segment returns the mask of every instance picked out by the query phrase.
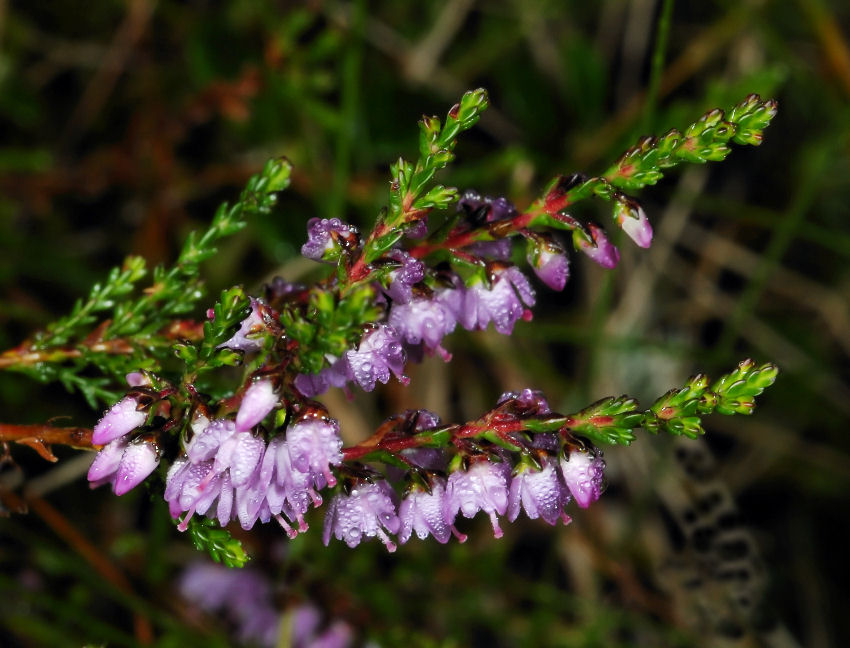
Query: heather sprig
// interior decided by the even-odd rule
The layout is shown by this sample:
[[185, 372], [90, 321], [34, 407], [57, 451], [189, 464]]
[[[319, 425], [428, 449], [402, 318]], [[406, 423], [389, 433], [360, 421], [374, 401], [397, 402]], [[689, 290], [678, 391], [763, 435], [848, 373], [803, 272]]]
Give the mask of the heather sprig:
[[[191, 319], [180, 319], [192, 311], [204, 295], [200, 264], [216, 254], [219, 241], [243, 229], [252, 215], [269, 213], [276, 202], [276, 193], [288, 187], [291, 164], [285, 159], [269, 160], [261, 172], [251, 177], [235, 203], [221, 205], [208, 228], [202, 233], [192, 232], [187, 239], [176, 262], [169, 268], [158, 266], [154, 268], [151, 285], [139, 292], [139, 283], [147, 273], [145, 261], [140, 257], [130, 255], [121, 266], [111, 269], [105, 281], [94, 285], [88, 297], [77, 302], [69, 315], [58, 320], [16, 347], [0, 354], [0, 368], [24, 373], [42, 382], [60, 382], [71, 391], [79, 390], [93, 408], [99, 402], [113, 402], [121, 391], [116, 386], [127, 372], [142, 369], [155, 371], [171, 360], [174, 342], [196, 341], [204, 336], [203, 328]], [[83, 373], [92, 366], [102, 375], [92, 377]]]
[[[418, 160], [392, 164], [389, 204], [366, 234], [339, 218], [309, 220], [302, 255], [334, 270], [313, 285], [292, 284], [278, 278], [254, 294], [238, 285], [224, 290], [200, 322], [184, 320], [202, 296], [201, 263], [214, 256], [217, 241], [242, 229], [251, 214], [269, 212], [290, 177], [287, 161], [273, 161], [249, 181], [237, 203], [221, 205], [204, 235], [190, 235], [173, 267], [155, 269], [153, 286], [135, 295], [145, 264], [133, 257], [66, 317], [2, 357], [2, 367], [33, 372], [43, 380], [57, 379], [111, 405], [92, 431], [91, 444], [99, 450], [87, 475], [92, 486], [109, 484], [118, 496], [146, 481], [162, 494], [180, 531], [188, 531], [195, 545], [226, 565], [243, 566], [247, 555], [224, 527], [236, 522], [245, 530], [273, 521], [291, 538], [308, 530], [311, 509], [325, 508], [324, 543], [335, 537], [352, 547], [373, 536], [393, 551], [412, 537], [466, 540], [456, 523], [486, 513], [496, 537], [502, 536], [501, 519], [516, 520], [520, 511], [551, 524], [570, 522], [567, 506], [588, 507], [603, 491], [605, 462], [599, 446], [632, 443], [637, 429], [695, 437], [703, 432], [702, 417], [712, 413], [752, 414], [756, 397], [777, 378], [776, 366], [746, 361], [713, 383], [701, 374], [656, 400], [646, 411], [628, 396], [605, 398], [573, 414], [554, 413], [540, 391], [506, 392], [482, 417], [463, 423], [443, 423], [437, 414], [417, 409], [389, 417], [367, 441], [344, 448], [339, 423], [317, 398], [332, 387], [369, 391], [394, 379], [407, 385], [406, 365], [428, 353], [452, 359], [444, 343], [457, 327], [510, 335], [521, 320], [530, 322], [538, 295], [535, 286], [513, 259], [514, 239], [524, 238], [526, 261], [546, 287], [562, 291], [569, 276], [569, 259], [560, 235], [570, 233], [574, 247], [605, 268], [616, 266], [620, 254], [599, 225], [574, 218], [564, 211], [578, 201], [595, 196], [613, 203], [615, 221], [640, 248], [650, 246], [653, 228], [638, 201], [622, 192], [657, 182], [663, 171], [679, 163], [724, 159], [732, 142], [757, 145], [777, 107], [752, 96], [727, 113], [713, 110], [683, 132], [642, 139], [602, 176], [559, 175], [525, 211], [504, 198], [437, 185], [434, 175], [452, 161], [459, 134], [474, 125], [489, 103], [485, 90], [467, 92], [442, 122], [434, 116], [421, 119]], [[57, 429], [45, 428], [45, 437], [28, 440], [47, 455]], [[80, 375], [93, 365], [101, 377]], [[127, 381], [128, 389], [115, 389], [118, 379]]]

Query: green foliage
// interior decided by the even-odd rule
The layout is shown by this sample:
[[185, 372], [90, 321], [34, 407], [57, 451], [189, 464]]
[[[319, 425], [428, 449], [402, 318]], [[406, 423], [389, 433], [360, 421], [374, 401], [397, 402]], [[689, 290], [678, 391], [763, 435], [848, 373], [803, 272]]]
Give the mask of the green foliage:
[[299, 361], [304, 372], [317, 373], [327, 365], [327, 356], [340, 357], [343, 353], [357, 344], [362, 336], [363, 326], [376, 320], [380, 314], [380, 306], [375, 304], [375, 289], [370, 285], [362, 285], [352, 289], [343, 297], [330, 290], [318, 289], [311, 291], [307, 307], [293, 306], [285, 307], [281, 313], [281, 323], [287, 335], [299, 345]]
[[633, 428], [639, 426], [643, 417], [636, 409], [637, 403], [634, 399], [624, 396], [617, 398], [610, 397], [602, 399], [573, 415], [569, 416], [566, 424], [570, 431], [585, 437], [598, 444], [618, 444], [627, 445], [634, 440]]
[[187, 530], [194, 546], [200, 551], [207, 552], [215, 562], [221, 563], [228, 567], [239, 568], [244, 566], [250, 559], [242, 547], [241, 541], [234, 539], [226, 529], [220, 527], [217, 521], [206, 518], [193, 517], [189, 522]]
[[391, 168], [390, 208], [386, 221], [387, 228], [396, 228], [412, 221], [410, 210], [444, 209], [457, 199], [457, 189], [436, 185], [423, 194], [424, 190], [437, 171], [446, 167], [454, 158], [453, 151], [460, 133], [472, 127], [478, 120], [481, 114], [488, 106], [488, 96], [484, 89], [464, 93], [460, 102], [449, 110], [446, 120], [441, 124], [438, 117], [423, 117], [420, 121], [420, 156], [415, 165], [400, 158]]
[[697, 121], [688, 126], [683, 134], [674, 129], [661, 138], [643, 137], [602, 176], [614, 186], [621, 189], [632, 190], [657, 183], [663, 176], [663, 171], [684, 162], [697, 163], [723, 160], [732, 151], [728, 145], [730, 141], [744, 145], [759, 145], [762, 140], [762, 132], [770, 123], [777, 111], [777, 102], [773, 100], [763, 100], [757, 95], [751, 94], [727, 112], [717, 109], [707, 112]]
[[241, 286], [236, 286], [223, 291], [213, 310], [213, 318], [205, 321], [203, 326], [204, 334], [203, 340], [198, 345], [187, 342], [177, 342], [174, 347], [176, 353], [186, 366], [185, 373], [192, 376], [202, 370], [209, 370], [224, 366], [233, 366], [241, 361], [241, 353], [227, 348], [218, 347], [232, 337], [241, 321], [250, 314], [250, 300]]
[[769, 363], [758, 366], [750, 359], [741, 362], [735, 370], [722, 376], [709, 388], [709, 379], [701, 374], [694, 376], [680, 389], [673, 389], [655, 401], [645, 415], [644, 427], [651, 432], [665, 431], [671, 434], [695, 438], [705, 433], [700, 416], [716, 412], [727, 415], [740, 414], [751, 415], [755, 407], [755, 397], [761, 394], [765, 388], [773, 384], [778, 374], [778, 367]]
[[[33, 338], [28, 350], [39, 355], [37, 362], [27, 362], [23, 353], [13, 357], [21, 360], [5, 368], [23, 373], [43, 383], [60, 382], [70, 391], [80, 391], [92, 408], [116, 401], [125, 373], [140, 369], [156, 369], [171, 357], [172, 344], [162, 332], [176, 318], [193, 310], [204, 293], [199, 264], [215, 256], [217, 242], [243, 229], [249, 217], [268, 214], [276, 203], [277, 193], [288, 186], [292, 165], [285, 159], [269, 160], [260, 173], [251, 177], [235, 204], [221, 204], [207, 230], [200, 234], [193, 232], [189, 235], [175, 264], [169, 270], [160, 265], [154, 269], [152, 285], [137, 296], [133, 293], [146, 272], [144, 258], [128, 257], [124, 264], [111, 270], [105, 282], [95, 284], [88, 298], [77, 302], [69, 315], [58, 320]], [[231, 336], [235, 325], [245, 314], [247, 298], [240, 287], [224, 292], [216, 308], [216, 322], [205, 322], [203, 342], [198, 346], [188, 342], [178, 342], [174, 349], [191, 371], [239, 363], [240, 355], [232, 351], [215, 347]], [[93, 367], [100, 375], [84, 375]]]

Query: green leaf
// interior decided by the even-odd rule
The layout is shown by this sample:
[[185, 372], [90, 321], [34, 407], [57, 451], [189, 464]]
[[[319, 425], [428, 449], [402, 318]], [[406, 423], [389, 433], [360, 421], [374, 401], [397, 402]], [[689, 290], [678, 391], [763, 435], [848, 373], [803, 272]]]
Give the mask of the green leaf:
[[245, 552], [240, 541], [232, 537], [226, 529], [220, 527], [217, 521], [206, 518], [193, 517], [189, 522], [187, 530], [194, 545], [198, 550], [208, 553], [215, 562], [221, 563], [229, 567], [241, 568], [250, 560], [250, 556]]

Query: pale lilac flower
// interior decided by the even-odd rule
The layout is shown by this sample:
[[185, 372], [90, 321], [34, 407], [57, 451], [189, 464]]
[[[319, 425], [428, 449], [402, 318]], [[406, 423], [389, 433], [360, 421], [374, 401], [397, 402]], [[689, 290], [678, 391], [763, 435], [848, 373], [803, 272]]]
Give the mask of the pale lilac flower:
[[156, 444], [148, 440], [137, 438], [129, 443], [123, 453], [112, 481], [114, 494], [120, 496], [128, 492], [143, 481], [156, 469], [160, 461], [160, 452]]
[[[321, 475], [315, 477], [311, 474], [298, 471], [292, 467], [289, 447], [283, 435], [278, 435], [269, 442], [261, 466], [258, 481], [263, 493], [270, 515], [274, 517], [287, 534], [292, 537], [309, 529], [304, 517], [311, 503], [318, 508], [323, 500], [314, 488], [314, 482], [318, 488], [323, 488], [328, 484]], [[298, 524], [297, 530], [290, 526], [289, 522]], [[281, 516], [285, 515], [289, 523]]]
[[614, 217], [617, 223], [630, 238], [639, 246], [643, 248], [650, 247], [653, 237], [653, 230], [643, 209], [639, 204], [634, 201], [628, 200], [617, 202]]
[[532, 313], [528, 309], [535, 304], [535, 294], [526, 277], [514, 266], [494, 268], [490, 289], [482, 283], [471, 285], [466, 292], [462, 311], [459, 318], [461, 325], [468, 330], [485, 329], [491, 321], [498, 332], [507, 335], [511, 334], [516, 321], [521, 318], [530, 319]]
[[592, 223], [587, 224], [592, 240], [588, 240], [579, 229], [574, 230], [574, 241], [576, 246], [593, 261], [605, 268], [610, 269], [616, 266], [619, 261], [620, 256], [618, 250], [605, 235], [604, 230]]
[[411, 299], [413, 285], [422, 281], [424, 277], [424, 263], [414, 258], [408, 253], [400, 249], [392, 249], [385, 256], [399, 263], [399, 267], [392, 270], [388, 273], [389, 285], [383, 290], [395, 303], [406, 303]]
[[310, 474], [313, 479], [321, 476], [328, 485], [332, 486], [336, 485], [336, 479], [328, 466], [339, 465], [342, 461], [342, 447], [343, 443], [339, 433], [339, 424], [335, 419], [325, 418], [304, 418], [287, 427], [286, 438], [292, 467], [299, 472]]
[[587, 508], [591, 502], [598, 500], [601, 494], [603, 482], [605, 463], [600, 453], [589, 452], [573, 449], [567, 457], [561, 457], [560, 466], [566, 485], [578, 505], [583, 508]]
[[528, 465], [521, 465], [511, 481], [508, 500], [508, 519], [513, 522], [518, 516], [521, 508], [525, 510], [527, 516], [532, 519], [541, 518], [551, 525], [555, 525], [560, 517], [567, 525], [570, 520], [563, 511], [570, 498], [569, 493], [558, 472], [556, 461], [544, 458], [542, 471]]
[[270, 380], [260, 380], [251, 384], [244, 394], [235, 420], [236, 428], [240, 430], [247, 430], [252, 428], [264, 419], [277, 405], [279, 400], [274, 387]]
[[357, 229], [337, 218], [327, 219], [312, 218], [307, 222], [308, 239], [301, 249], [302, 256], [319, 261], [334, 262], [338, 259], [344, 249], [352, 249], [360, 243]]
[[328, 545], [332, 534], [352, 548], [361, 542], [362, 537], [378, 537], [391, 553], [397, 549], [387, 533], [398, 534], [401, 523], [396, 512], [395, 493], [386, 480], [378, 480], [373, 483], [365, 482], [358, 484], [348, 495], [338, 494], [331, 500], [326, 514], [323, 533], [324, 544]]
[[111, 483], [116, 473], [123, 454], [128, 444], [128, 438], [124, 436], [110, 442], [103, 447], [96, 455], [88, 471], [87, 478], [92, 489], [107, 483]]
[[372, 391], [379, 380], [383, 384], [387, 383], [392, 373], [405, 385], [410, 381], [403, 373], [406, 358], [401, 339], [397, 331], [390, 326], [379, 324], [364, 334], [357, 349], [346, 352], [346, 357], [355, 381], [366, 391]]
[[262, 348], [264, 340], [263, 332], [266, 328], [261, 310], [263, 306], [259, 299], [250, 298], [251, 310], [248, 316], [241, 321], [240, 327], [234, 335], [226, 341], [218, 345], [218, 348], [227, 348], [235, 350], [240, 350], [246, 353], [250, 353], [258, 351]]
[[425, 539], [430, 534], [441, 543], [445, 544], [453, 533], [462, 542], [466, 541], [466, 536], [459, 533], [451, 522], [446, 520], [444, 513], [446, 494], [446, 484], [445, 480], [435, 478], [431, 485], [431, 493], [421, 487], [415, 485], [404, 497], [401, 502], [398, 515], [401, 522], [401, 526], [398, 537], [399, 543], [403, 544], [407, 542], [414, 531], [419, 539]]
[[428, 351], [437, 351], [446, 361], [452, 357], [441, 345], [442, 339], [454, 330], [457, 322], [455, 312], [443, 302], [435, 298], [415, 297], [409, 301], [405, 303], [394, 302], [389, 312], [388, 322], [399, 334], [406, 343], [414, 345], [423, 343]]
[[135, 398], [127, 396], [111, 407], [94, 427], [92, 438], [92, 445], [104, 445], [121, 437], [128, 434], [145, 423], [147, 416], [147, 411], [139, 409], [139, 403]]
[[177, 528], [181, 531], [186, 531], [189, 521], [195, 513], [205, 515], [221, 497], [216, 514], [219, 521], [224, 527], [233, 517], [233, 491], [228, 474], [216, 474], [213, 467], [213, 459], [197, 463], [191, 462], [188, 457], [182, 456], [173, 463], [167, 474], [164, 498], [169, 504], [169, 511], [173, 518], [177, 518], [185, 511], [186, 515]]
[[478, 511], [483, 511], [489, 515], [496, 539], [504, 535], [498, 523], [498, 515], [504, 515], [507, 508], [508, 494], [508, 481], [510, 469], [505, 463], [481, 460], [475, 462], [466, 471], [458, 470], [449, 475], [443, 512], [446, 522], [452, 522], [460, 511], [467, 518], [473, 518]]
[[550, 241], [546, 241], [532, 247], [527, 255], [527, 259], [538, 278], [550, 288], [558, 291], [563, 290], [569, 277], [569, 259], [561, 246]]
[[192, 424], [194, 434], [186, 446], [186, 452], [189, 458], [193, 463], [197, 463], [215, 458], [222, 446], [235, 435], [237, 430], [235, 422], [228, 419], [216, 419], [210, 422], [204, 418], [198, 420], [197, 425]]

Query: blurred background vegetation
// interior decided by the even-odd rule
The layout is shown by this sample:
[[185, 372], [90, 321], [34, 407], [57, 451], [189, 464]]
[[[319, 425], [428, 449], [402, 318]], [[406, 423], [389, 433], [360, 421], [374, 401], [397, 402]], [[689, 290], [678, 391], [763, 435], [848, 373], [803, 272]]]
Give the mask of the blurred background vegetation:
[[[684, 127], [709, 108], [730, 106], [751, 91], [779, 99], [780, 111], [759, 149], [739, 148], [722, 164], [684, 169], [639, 194], [657, 234], [648, 253], [622, 240], [623, 262], [610, 274], [574, 254], [571, 281], [562, 295], [541, 290], [535, 317], [509, 339], [491, 332], [450, 338], [454, 362], [428, 361], [414, 369], [411, 387], [392, 386], [349, 402], [335, 394], [327, 399], [351, 440], [363, 436], [386, 415], [408, 407], [428, 407], [453, 420], [480, 415], [506, 388], [542, 387], [557, 410], [577, 409], [602, 396], [630, 393], [645, 403], [698, 370], [716, 375], [748, 356], [784, 369], [753, 419], [710, 418], [705, 441], [682, 443], [644, 435], [630, 448], [609, 451], [609, 492], [567, 528], [520, 520], [495, 542], [485, 520], [470, 521], [467, 545], [412, 542], [391, 556], [379, 545], [321, 547], [318, 515], [310, 532], [290, 543], [273, 527], [243, 537], [259, 568], [273, 580], [279, 610], [308, 601], [381, 646], [841, 646], [850, 640], [849, 598], [840, 575], [850, 573], [846, 551], [850, 448], [848, 441], [850, 326], [850, 4], [838, 0], [673, 2], [669, 0], [336, 2], [126, 0], [84, 4], [62, 1], [0, 4], [0, 347], [9, 348], [63, 313], [110, 267], [132, 252], [155, 262], [172, 260], [187, 231], [200, 226], [270, 156], [287, 155], [295, 165], [294, 183], [273, 215], [254, 221], [206, 267], [211, 292], [237, 282], [254, 289], [276, 273], [294, 281], [312, 269], [297, 256], [307, 218], [339, 216], [367, 227], [387, 197], [389, 163], [399, 155], [415, 156], [420, 114], [443, 114], [467, 88], [488, 87], [492, 108], [461, 144], [445, 182], [526, 203], [557, 173], [601, 171], [640, 135]], [[174, 592], [174, 579], [186, 563], [201, 558], [168, 522], [164, 505], [139, 492], [119, 499], [103, 489], [90, 493], [83, 477], [89, 459], [69, 449], [55, 467], [20, 446], [0, 474], [3, 493], [27, 491], [31, 511], [0, 520], [0, 645], [12, 646], [228, 645], [228, 622], [202, 615]], [[99, 415], [64, 390], [1, 374], [2, 422], [39, 424], [57, 416], [90, 427]], [[604, 206], [582, 205], [579, 215], [609, 223]]]

